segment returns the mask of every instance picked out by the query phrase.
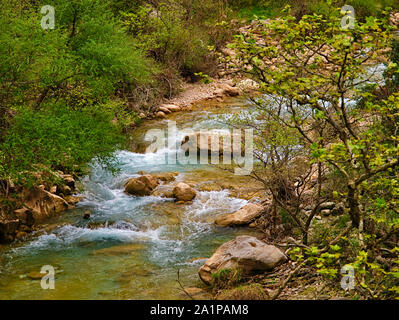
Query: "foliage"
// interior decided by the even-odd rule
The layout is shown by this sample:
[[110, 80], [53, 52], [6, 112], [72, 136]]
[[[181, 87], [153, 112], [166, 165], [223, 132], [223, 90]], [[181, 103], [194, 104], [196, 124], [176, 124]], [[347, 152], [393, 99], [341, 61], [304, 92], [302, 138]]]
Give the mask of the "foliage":
[[151, 2], [142, 4], [137, 10], [122, 13], [124, 24], [129, 34], [133, 35], [138, 41], [140, 47], [159, 63], [166, 67], [179, 71], [184, 75], [192, 75], [202, 70], [209, 71], [214, 62], [213, 52], [228, 38], [229, 30], [222, 20], [228, 12], [222, 1], [194, 0], [187, 3], [175, 0], [164, 0], [155, 4]]
[[[276, 144], [283, 146], [289, 143], [300, 146], [300, 155], [310, 170], [305, 176], [312, 177], [311, 168], [315, 167], [312, 188], [306, 187], [306, 181], [289, 174], [290, 170], [281, 173], [281, 179], [294, 186], [290, 194], [272, 191], [276, 183], [270, 184], [270, 172], [276, 171], [273, 162], [261, 160], [265, 168], [263, 173], [255, 173], [255, 178], [263, 182], [271, 191], [276, 204], [290, 214], [302, 234], [303, 245], [308, 246], [310, 227], [321, 206], [327, 199], [343, 205], [342, 213], [350, 218], [349, 226], [342, 226], [338, 233], [338, 240], [349, 233], [358, 243], [342, 256], [336, 252], [330, 253], [329, 249], [321, 250], [325, 243], [315, 243], [313, 249], [302, 256], [312, 256], [312, 252], [318, 252], [317, 257], [307, 258], [307, 262], [313, 262], [322, 274], [334, 278], [338, 273], [335, 263], [337, 259], [344, 264], [357, 261], [363, 252], [371, 251], [366, 260], [368, 267], [378, 264], [377, 257], [384, 254], [384, 248], [389, 247], [389, 267], [392, 273], [392, 254], [396, 249], [395, 241], [398, 229], [398, 213], [396, 209], [399, 189], [397, 174], [399, 163], [399, 153], [397, 136], [399, 96], [396, 92], [389, 91], [382, 99], [378, 98], [378, 88], [385, 85], [385, 80], [376, 71], [379, 67], [377, 59], [384, 56], [388, 59], [386, 48], [391, 44], [391, 29], [388, 23], [389, 15], [378, 18], [367, 17], [364, 22], [357, 21], [354, 29], [340, 29], [340, 10], [335, 10], [329, 15], [305, 15], [298, 21], [289, 14], [274, 20], [262, 22], [249, 33], [237, 36], [233, 47], [238, 53], [238, 60], [242, 62], [241, 70], [251, 75], [259, 82], [264, 95], [254, 103], [267, 115], [249, 123], [254, 128], [272, 126], [274, 135], [283, 133], [281, 140]], [[371, 268], [370, 273], [364, 276], [360, 286], [364, 288], [376, 282], [382, 285], [388, 279], [386, 273], [375, 273], [376, 268]], [[265, 147], [275, 146], [276, 137], [262, 132], [262, 145], [257, 145], [255, 154], [274, 156]], [[298, 158], [298, 151], [293, 148], [282, 154], [288, 159]], [[374, 295], [387, 297], [396, 293], [374, 288]], [[311, 202], [310, 214], [303, 216], [304, 201]], [[340, 177], [331, 184], [325, 182], [335, 176]], [[290, 130], [295, 130], [300, 138], [288, 134]], [[364, 297], [371, 298], [363, 289], [358, 289]], [[296, 172], [300, 172], [292, 163], [286, 162]], [[396, 70], [396, 65], [391, 63], [386, 68]], [[284, 127], [288, 136], [291, 140], [284, 136]], [[374, 277], [383, 277], [382, 282]], [[298, 186], [304, 186], [306, 190], [301, 190]], [[350, 233], [354, 228], [358, 232]]]
[[113, 110], [108, 110], [102, 105], [92, 109], [73, 111], [64, 106], [59, 105], [52, 110], [35, 111], [23, 108], [12, 120], [10, 129], [4, 139], [0, 155], [0, 176], [7, 178], [12, 178], [17, 183], [31, 184], [35, 182], [36, 176], [31, 173], [40, 172], [41, 168], [52, 168], [69, 172], [75, 172], [77, 166], [85, 165], [95, 155], [105, 161], [111, 156], [113, 151], [122, 141], [120, 131], [116, 125], [110, 125], [113, 115]]
[[[2, 106], [0, 116], [1, 129], [0, 136], [1, 151], [0, 164], [0, 178], [12, 179], [16, 182], [34, 179], [38, 164], [53, 168], [59, 168], [72, 172], [95, 156], [107, 158], [122, 140], [121, 126], [127, 126], [136, 120], [135, 114], [127, 112], [125, 101], [116, 99], [115, 92], [123, 86], [133, 86], [148, 82], [151, 72], [148, 61], [134, 45], [134, 41], [125, 34], [117, 20], [113, 17], [106, 2], [96, 0], [70, 1], [57, 0], [52, 3], [56, 10], [55, 30], [43, 30], [40, 24], [39, 3], [37, 7], [27, 2], [18, 5], [14, 0], [3, 1], [0, 22], [3, 31], [0, 35], [0, 101]], [[120, 123], [114, 124], [111, 120], [116, 120]]]

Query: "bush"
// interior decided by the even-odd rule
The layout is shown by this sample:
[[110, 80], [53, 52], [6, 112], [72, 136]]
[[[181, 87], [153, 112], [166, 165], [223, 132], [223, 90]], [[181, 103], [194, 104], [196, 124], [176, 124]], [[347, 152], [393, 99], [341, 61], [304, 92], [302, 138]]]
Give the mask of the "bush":
[[114, 149], [123, 142], [119, 128], [111, 122], [114, 113], [100, 106], [93, 108], [73, 111], [64, 106], [56, 106], [52, 110], [34, 111], [23, 107], [11, 121], [11, 125], [0, 146], [0, 177], [8, 178], [17, 183], [31, 184], [35, 182], [35, 177], [33, 173], [41, 171], [41, 168], [51, 168], [58, 169], [71, 173], [81, 169], [81, 166], [90, 161], [93, 157], [97, 156], [105, 163], [110, 160]]

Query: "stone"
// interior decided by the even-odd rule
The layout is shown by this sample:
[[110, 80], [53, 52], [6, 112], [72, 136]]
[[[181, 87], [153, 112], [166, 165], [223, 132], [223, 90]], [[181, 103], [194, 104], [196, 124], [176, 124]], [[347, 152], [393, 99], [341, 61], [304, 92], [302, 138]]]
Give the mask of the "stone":
[[218, 98], [222, 98], [224, 94], [224, 89], [220, 88], [221, 89], [217, 89], [214, 91], [214, 95]]
[[161, 106], [157, 109], [160, 111], [166, 114], [170, 114], [171, 112], [168, 108]]
[[167, 172], [169, 173], [164, 173], [154, 174], [153, 176], [159, 180], [163, 182], [171, 182], [175, 181], [176, 177], [179, 174], [175, 172]]
[[162, 106], [162, 107], [167, 109], [171, 112], [176, 112], [181, 111], [181, 107], [177, 106], [178, 105], [169, 104], [165, 104], [163, 105]]
[[191, 187], [187, 184], [183, 183], [179, 183], [174, 187], [173, 191], [173, 195], [175, 199], [176, 198], [178, 202], [182, 201], [186, 202], [191, 201], [196, 197], [196, 191]]
[[198, 190], [201, 191], [209, 192], [216, 191], [222, 191], [222, 187], [217, 184], [207, 183], [197, 187]]
[[46, 273], [36, 272], [38, 271], [34, 271], [30, 272], [27, 276], [29, 279], [34, 280], [41, 280], [45, 275], [46, 277]]
[[287, 258], [276, 246], [268, 245], [254, 237], [248, 236], [240, 236], [224, 244], [219, 247], [211, 258], [207, 260], [203, 266], [198, 271], [200, 277], [203, 282], [209, 285], [214, 281], [212, 275], [218, 271], [223, 269], [240, 270], [243, 275], [249, 275], [261, 272], [273, 270], [278, 265], [287, 261]]
[[323, 210], [328, 209], [330, 210], [334, 208], [335, 207], [335, 203], [333, 202], [324, 202], [326, 203], [322, 203], [320, 206], [320, 209]]
[[327, 209], [323, 209], [325, 210], [321, 210], [320, 214], [323, 216], [330, 216], [331, 214], [331, 210]]
[[399, 12], [395, 12], [397, 13], [392, 13], [390, 16], [390, 23], [395, 26], [398, 26], [399, 28]]
[[166, 118], [166, 114], [164, 112], [160, 111], [159, 111], [154, 115], [158, 118], [163, 118], [161, 119]]
[[71, 187], [70, 187], [67, 185], [61, 185], [63, 186], [59, 186], [57, 190], [59, 194], [62, 194], [64, 196], [68, 196], [72, 195], [73, 192], [72, 191]]
[[115, 246], [107, 248], [96, 250], [92, 252], [92, 255], [99, 255], [112, 256], [125, 255], [130, 254], [136, 251], [143, 250], [144, 246], [140, 244], [126, 244], [128, 245], [123, 245]]
[[243, 154], [245, 150], [243, 144], [239, 143], [235, 143], [236, 141], [241, 142], [244, 136], [237, 134], [232, 134], [228, 132], [206, 132], [204, 131], [185, 136], [181, 143], [181, 147], [184, 151], [188, 152], [192, 152], [196, 150], [198, 155], [205, 153], [206, 154], [218, 154], [220, 157], [224, 154], [228, 156], [232, 154]]
[[138, 178], [133, 178], [129, 180], [128, 181], [125, 185], [125, 192], [131, 195], [140, 196], [147, 196], [151, 195], [152, 191], [159, 185], [158, 179], [153, 176], [149, 175], [144, 175]]
[[230, 96], [236, 96], [240, 95], [240, 89], [236, 87], [232, 87], [232, 86], [226, 84], [224, 87], [224, 90], [225, 94], [229, 95]]
[[215, 224], [226, 227], [227, 226], [236, 226], [247, 225], [251, 223], [253, 219], [257, 218], [263, 213], [265, 209], [261, 206], [256, 204], [251, 203], [246, 205], [236, 212], [231, 214], [228, 214], [220, 216], [215, 220]]

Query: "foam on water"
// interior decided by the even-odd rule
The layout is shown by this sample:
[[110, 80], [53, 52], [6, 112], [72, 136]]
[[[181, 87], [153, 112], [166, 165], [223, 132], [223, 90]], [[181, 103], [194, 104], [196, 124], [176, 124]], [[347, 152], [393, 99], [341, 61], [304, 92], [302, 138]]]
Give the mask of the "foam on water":
[[113, 227], [106, 227], [93, 230], [91, 229], [67, 225], [56, 230], [52, 233], [43, 235], [39, 237], [25, 246], [18, 248], [13, 251], [16, 253], [25, 254], [33, 250], [37, 251], [50, 249], [53, 250], [65, 250], [82, 243], [93, 242], [106, 242], [133, 243], [143, 241], [159, 241], [162, 228], [156, 230], [138, 231]]
[[[204, 167], [199, 165], [168, 164], [166, 160], [171, 153], [176, 153], [176, 145], [182, 141], [186, 133], [184, 125], [177, 130], [174, 143], [168, 146], [167, 135], [165, 139], [165, 147], [150, 153], [140, 154], [127, 151], [115, 151], [115, 167], [119, 170], [114, 174], [95, 160], [91, 164], [90, 174], [82, 179], [84, 200], [77, 205], [76, 210], [55, 219], [57, 225], [64, 224], [47, 233], [42, 234], [29, 242], [14, 246], [7, 254], [6, 263], [7, 273], [20, 275], [38, 269], [43, 265], [52, 264], [59, 265], [65, 270], [69, 285], [83, 286], [85, 291], [76, 294], [65, 289], [66, 297], [93, 297], [89, 291], [96, 286], [100, 287], [109, 285], [114, 290], [115, 283], [107, 282], [110, 275], [117, 277], [120, 271], [110, 274], [108, 270], [122, 270], [137, 266], [150, 265], [154, 268], [162, 268], [162, 272], [145, 279], [145, 283], [158, 280], [162, 278], [175, 282], [175, 268], [179, 266], [187, 266], [187, 261], [195, 257], [207, 256], [222, 243], [234, 236], [235, 230], [227, 228], [221, 229], [214, 225], [214, 218], [220, 214], [234, 212], [247, 203], [247, 201], [231, 197], [228, 191], [199, 192], [192, 204], [175, 208], [180, 211], [176, 216], [168, 217], [168, 211], [163, 212], [162, 205], [174, 200], [150, 196], [146, 197], [136, 197], [125, 194], [124, 185], [129, 178], [137, 177], [139, 171], [152, 172], [169, 172], [176, 171], [181, 173]], [[130, 255], [100, 257], [90, 254], [95, 250], [121, 245], [138, 243], [144, 246]], [[213, 129], [219, 132], [226, 132], [226, 126], [212, 119], [206, 113], [194, 123], [193, 129]], [[10, 285], [9, 296], [20, 297], [24, 295], [16, 288], [24, 284], [17, 281], [14, 288]], [[82, 273], [96, 283], [84, 283], [74, 274]], [[35, 297], [36, 288], [32, 286], [26, 296]], [[89, 221], [82, 219], [82, 214], [88, 210], [91, 216]], [[129, 293], [129, 298], [140, 296], [138, 292]], [[197, 280], [195, 267], [190, 273]], [[7, 277], [0, 278], [0, 282], [7, 281]], [[141, 280], [137, 280], [139, 285], [144, 285]], [[162, 125], [169, 125], [166, 120]], [[184, 176], [177, 179], [184, 181]]]

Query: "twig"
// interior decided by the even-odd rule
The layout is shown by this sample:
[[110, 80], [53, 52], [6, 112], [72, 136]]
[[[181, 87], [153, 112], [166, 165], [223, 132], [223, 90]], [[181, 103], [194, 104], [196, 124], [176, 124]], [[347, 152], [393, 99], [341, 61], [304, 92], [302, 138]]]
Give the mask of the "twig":
[[195, 300], [194, 297], [187, 292], [184, 287], [180, 281], [180, 269], [178, 269], [177, 272], [177, 280], [176, 280], [179, 285], [181, 289], [190, 299]]

